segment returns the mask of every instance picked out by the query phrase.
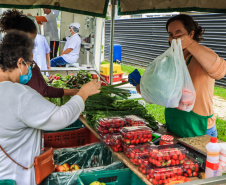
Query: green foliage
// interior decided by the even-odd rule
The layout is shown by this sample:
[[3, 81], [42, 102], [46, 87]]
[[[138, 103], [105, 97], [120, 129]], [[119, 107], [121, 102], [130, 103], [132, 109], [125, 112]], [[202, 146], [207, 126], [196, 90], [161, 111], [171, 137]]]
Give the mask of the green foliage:
[[217, 117], [216, 121], [217, 133], [218, 139], [222, 140], [222, 141], [226, 142], [226, 120], [223, 120], [218, 117]]
[[218, 96], [226, 100], [226, 88], [218, 87], [215, 86], [214, 91], [214, 95], [217, 96]]

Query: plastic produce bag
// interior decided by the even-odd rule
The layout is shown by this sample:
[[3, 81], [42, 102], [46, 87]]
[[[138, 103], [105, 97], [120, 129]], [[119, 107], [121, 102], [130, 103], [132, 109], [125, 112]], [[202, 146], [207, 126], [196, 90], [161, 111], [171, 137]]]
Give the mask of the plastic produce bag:
[[116, 156], [112, 155], [112, 153], [106, 146], [101, 143], [96, 143], [92, 144], [76, 148], [65, 148], [54, 150], [54, 158], [55, 164], [61, 165], [64, 163], [68, 163], [69, 165], [73, 164], [77, 164], [80, 168], [81, 169], [71, 172], [54, 172], [47, 177], [41, 184], [42, 185], [75, 185], [77, 181], [77, 175], [81, 173], [105, 170], [111, 170], [125, 168], [124, 164], [120, 162]]
[[188, 111], [192, 110], [195, 100], [195, 91], [184, 59], [183, 52], [180, 39], [176, 40], [174, 39], [170, 48], [164, 52], [161, 56], [158, 57], [151, 63], [149, 65], [141, 78], [140, 89], [141, 87], [141, 94], [145, 101], [149, 103], [152, 103], [164, 106], [164, 107], [177, 108], [181, 110]]
[[181, 55], [176, 40], [174, 39], [170, 48], [166, 50], [163, 54], [158, 57], [152, 62], [149, 65], [141, 78], [140, 87], [142, 96], [146, 102], [161, 105], [165, 107], [169, 107], [174, 108], [178, 107], [182, 94], [182, 90], [184, 82], [183, 75], [183, 70], [181, 70]]
[[[182, 96], [179, 103], [178, 109], [181, 110], [189, 112], [193, 109], [195, 102], [196, 97], [196, 93], [190, 75], [184, 59], [183, 53], [180, 52], [182, 56], [180, 57], [182, 58], [181, 61], [182, 68], [184, 75], [184, 83], [182, 91]], [[182, 51], [182, 48], [181, 41], [179, 38], [177, 41], [178, 46], [180, 51]]]

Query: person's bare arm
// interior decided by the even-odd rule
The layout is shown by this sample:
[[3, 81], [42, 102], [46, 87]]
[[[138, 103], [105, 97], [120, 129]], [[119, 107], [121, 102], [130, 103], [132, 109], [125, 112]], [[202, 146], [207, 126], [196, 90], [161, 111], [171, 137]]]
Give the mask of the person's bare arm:
[[62, 52], [61, 57], [63, 54], [67, 54], [69, 53], [74, 49], [71, 48], [67, 48], [66, 50]]
[[46, 55], [47, 69], [51, 69], [50, 64], [50, 54], [48, 52]]

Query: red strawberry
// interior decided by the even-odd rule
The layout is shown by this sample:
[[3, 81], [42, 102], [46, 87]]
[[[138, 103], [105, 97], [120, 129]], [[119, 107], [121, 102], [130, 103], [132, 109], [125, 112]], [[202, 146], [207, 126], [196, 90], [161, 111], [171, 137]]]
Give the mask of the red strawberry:
[[177, 155], [173, 155], [172, 158], [176, 160], [178, 159], [178, 156]]
[[193, 174], [193, 176], [197, 176], [197, 172], [193, 172], [192, 176]]
[[175, 165], [176, 163], [176, 162], [173, 158], [171, 161], [171, 165]]
[[136, 141], [136, 144], [140, 144], [138, 143], [140, 142], [138, 138]]
[[166, 176], [163, 172], [160, 176], [161, 180], [163, 180], [167, 177]]
[[195, 167], [196, 167], [195, 172], [198, 172], [199, 170], [199, 166], [196, 162]]
[[187, 173], [188, 175], [192, 174], [192, 170], [191, 169], [187, 169]]
[[180, 161], [178, 160], [176, 160], [176, 165], [179, 165], [180, 163]]

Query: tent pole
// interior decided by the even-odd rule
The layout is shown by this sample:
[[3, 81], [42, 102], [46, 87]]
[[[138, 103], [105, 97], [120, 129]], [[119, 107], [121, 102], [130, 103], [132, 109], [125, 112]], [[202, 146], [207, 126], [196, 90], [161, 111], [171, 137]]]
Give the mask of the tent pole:
[[111, 0], [111, 27], [110, 42], [110, 65], [109, 69], [110, 71], [109, 75], [110, 73], [109, 80], [111, 86], [113, 82], [113, 56], [114, 50], [113, 52], [114, 46], [114, 27], [115, 11], [115, 0]]

